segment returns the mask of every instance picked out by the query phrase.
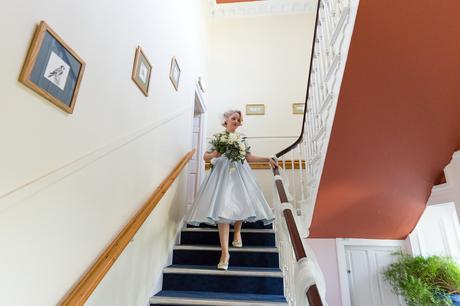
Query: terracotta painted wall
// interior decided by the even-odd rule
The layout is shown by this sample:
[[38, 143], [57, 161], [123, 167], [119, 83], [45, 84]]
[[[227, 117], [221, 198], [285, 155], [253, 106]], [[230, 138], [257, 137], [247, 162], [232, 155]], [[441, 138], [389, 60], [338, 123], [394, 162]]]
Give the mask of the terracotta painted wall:
[[348, 237], [400, 239], [406, 237], [414, 227], [424, 209], [432, 187], [442, 176], [442, 170], [448, 163], [454, 151], [460, 148], [460, 38], [460, 2], [456, 0], [416, 0], [395, 1], [361, 0], [359, 8], [332, 133], [311, 228], [311, 237], [321, 238]]

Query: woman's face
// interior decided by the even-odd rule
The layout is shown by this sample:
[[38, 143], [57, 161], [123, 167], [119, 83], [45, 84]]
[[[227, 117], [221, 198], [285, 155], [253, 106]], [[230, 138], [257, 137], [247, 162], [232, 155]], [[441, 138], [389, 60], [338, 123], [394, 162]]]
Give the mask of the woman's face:
[[227, 131], [232, 132], [234, 132], [240, 125], [241, 127], [241, 118], [239, 114], [240, 113], [234, 113], [227, 119], [226, 123], [226, 127]]

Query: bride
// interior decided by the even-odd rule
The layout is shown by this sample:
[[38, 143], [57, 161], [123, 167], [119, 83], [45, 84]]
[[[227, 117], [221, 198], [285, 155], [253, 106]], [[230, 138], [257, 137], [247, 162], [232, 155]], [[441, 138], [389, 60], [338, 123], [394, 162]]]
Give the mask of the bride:
[[[243, 222], [249, 222], [262, 221], [265, 225], [273, 222], [274, 216], [257, 183], [250, 167], [247, 162], [267, 162], [273, 167], [277, 166], [272, 158], [253, 156], [244, 136], [241, 141], [245, 150], [245, 162], [231, 160], [217, 151], [214, 145], [210, 143], [204, 157], [204, 161], [212, 163], [212, 168], [206, 177], [192, 206], [187, 223], [194, 225], [205, 223], [218, 226], [221, 249], [221, 256], [217, 268], [223, 270], [227, 270], [230, 256], [228, 249], [230, 224], [234, 224], [234, 239], [232, 243], [233, 247], [242, 247], [241, 228]], [[229, 110], [223, 114], [223, 125], [227, 133], [236, 133], [236, 129], [242, 125], [242, 113], [237, 110]]]

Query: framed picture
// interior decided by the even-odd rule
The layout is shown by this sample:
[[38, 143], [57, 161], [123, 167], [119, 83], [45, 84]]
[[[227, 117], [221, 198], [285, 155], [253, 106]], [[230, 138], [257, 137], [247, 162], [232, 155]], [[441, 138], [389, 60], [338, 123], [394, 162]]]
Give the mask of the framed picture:
[[146, 97], [148, 96], [148, 93], [151, 75], [152, 70], [152, 66], [145, 54], [139, 45], [136, 49], [134, 62], [133, 67], [132, 75], [132, 79]]
[[180, 78], [181, 70], [175, 57], [173, 57], [171, 61], [170, 73], [169, 77], [176, 91], [178, 91], [179, 82]]
[[246, 115], [265, 115], [265, 105], [263, 104], [247, 104], [246, 107]]
[[304, 110], [305, 104], [303, 103], [293, 103], [292, 106], [292, 114], [302, 114], [302, 115], [304, 114]]
[[61, 109], [68, 113], [72, 113], [76, 102], [77, 96], [85, 67], [85, 62], [42, 20], [36, 30], [20, 75], [19, 81], [36, 92], [43, 97], [47, 99]]

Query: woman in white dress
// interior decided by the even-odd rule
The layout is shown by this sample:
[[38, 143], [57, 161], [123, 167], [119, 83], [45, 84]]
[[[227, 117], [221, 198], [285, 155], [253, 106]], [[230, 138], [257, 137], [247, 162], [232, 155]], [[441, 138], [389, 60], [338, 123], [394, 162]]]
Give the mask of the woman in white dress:
[[[246, 150], [245, 162], [233, 161], [218, 152], [211, 143], [204, 155], [204, 160], [213, 164], [211, 171], [207, 175], [193, 204], [187, 222], [193, 225], [205, 223], [218, 226], [221, 249], [221, 256], [217, 269], [227, 270], [230, 256], [228, 249], [230, 224], [234, 224], [234, 239], [232, 243], [233, 247], [242, 247], [241, 228], [243, 222], [249, 222], [262, 221], [265, 225], [273, 222], [274, 216], [257, 183], [250, 167], [247, 162], [268, 162], [272, 167], [276, 166], [275, 161], [268, 157], [260, 157], [252, 155], [245, 139], [241, 140], [245, 144]], [[237, 110], [231, 110], [224, 113], [223, 125], [228, 133], [235, 133], [236, 129], [241, 126], [242, 120], [241, 112]]]

